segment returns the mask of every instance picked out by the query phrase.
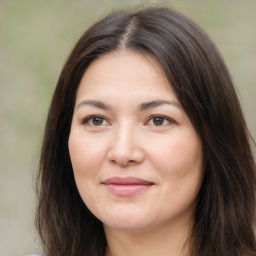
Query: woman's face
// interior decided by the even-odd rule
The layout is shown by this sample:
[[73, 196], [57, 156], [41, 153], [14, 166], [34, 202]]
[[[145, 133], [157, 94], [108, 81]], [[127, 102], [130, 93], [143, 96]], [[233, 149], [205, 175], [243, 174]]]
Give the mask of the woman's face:
[[201, 185], [203, 173], [203, 161], [202, 144], [199, 137], [179, 102], [173, 90], [158, 63], [151, 57], [124, 50], [105, 54], [90, 64], [85, 72], [80, 83], [77, 93], [69, 141], [69, 150], [77, 187], [84, 202], [93, 214], [104, 223], [105, 228], [130, 231], [134, 231], [154, 229], [163, 226], [167, 227], [179, 223], [187, 223], [193, 221], [196, 198]]

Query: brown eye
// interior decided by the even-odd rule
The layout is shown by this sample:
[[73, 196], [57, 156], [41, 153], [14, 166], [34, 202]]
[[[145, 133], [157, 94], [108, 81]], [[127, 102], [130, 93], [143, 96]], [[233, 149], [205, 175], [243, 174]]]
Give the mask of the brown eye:
[[101, 117], [95, 116], [97, 117], [92, 117], [92, 124], [96, 126], [102, 125], [104, 120], [102, 117]]
[[154, 125], [159, 126], [163, 125], [165, 118], [158, 116], [159, 117], [154, 117], [152, 120]]
[[160, 127], [164, 127], [175, 123], [175, 121], [169, 117], [168, 117], [164, 115], [154, 115], [150, 117], [146, 123], [148, 125], [154, 126], [157, 127], [157, 126]]
[[81, 124], [87, 126], [93, 127], [100, 126], [104, 126], [109, 125], [109, 123], [103, 116], [97, 115], [92, 115], [85, 118], [85, 119], [81, 121]]

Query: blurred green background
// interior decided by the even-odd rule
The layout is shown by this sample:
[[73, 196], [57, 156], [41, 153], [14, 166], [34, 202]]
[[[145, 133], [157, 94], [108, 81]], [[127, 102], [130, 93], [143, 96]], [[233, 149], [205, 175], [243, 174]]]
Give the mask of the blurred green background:
[[137, 6], [146, 6], [150, 4], [165, 4], [170, 5], [184, 13], [200, 25], [211, 37], [224, 57], [235, 82], [248, 124], [254, 138], [256, 138], [256, 120], [255, 115], [256, 105], [255, 101], [256, 97], [256, 0], [171, 0], [167, 1], [111, 0], [77, 0], [72, 1], [48, 0], [0, 0], [0, 146], [0, 255], [16, 256], [41, 251], [33, 225], [35, 208], [34, 181], [43, 129], [50, 99], [64, 61], [76, 41], [87, 26], [112, 10], [120, 8], [133, 8]]

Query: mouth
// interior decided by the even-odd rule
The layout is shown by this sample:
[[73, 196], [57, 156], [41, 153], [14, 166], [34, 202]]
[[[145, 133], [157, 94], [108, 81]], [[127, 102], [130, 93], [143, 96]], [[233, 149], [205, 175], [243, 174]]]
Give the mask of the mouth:
[[118, 196], [130, 196], [149, 189], [150, 188], [154, 185], [154, 183], [146, 180], [134, 177], [127, 177], [123, 178], [119, 177], [113, 177], [103, 181], [101, 184], [105, 186], [110, 192]]

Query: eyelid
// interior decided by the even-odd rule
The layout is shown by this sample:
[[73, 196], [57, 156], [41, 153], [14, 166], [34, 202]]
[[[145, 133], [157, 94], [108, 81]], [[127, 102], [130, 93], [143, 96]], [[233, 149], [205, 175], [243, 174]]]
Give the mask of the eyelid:
[[[93, 118], [101, 118], [109, 124], [111, 123], [102, 115], [98, 114], [91, 114], [93, 115], [89, 115], [84, 118], [81, 119], [80, 122], [81, 125], [87, 125], [85, 124], [90, 125], [94, 127], [97, 127], [97, 125], [89, 124], [89, 121], [92, 121]], [[98, 125], [101, 126], [105, 126], [103, 125]]]
[[[166, 121], [168, 121], [168, 125], [172, 124], [176, 124], [177, 122], [173, 119], [165, 115], [159, 114], [156, 114], [152, 115], [147, 119], [146, 124], [148, 124], [151, 120], [152, 122], [153, 118], [157, 118], [158, 117], [162, 118]], [[159, 125], [159, 126], [152, 124], [153, 125], [157, 127], [161, 127], [166, 126], [166, 124], [164, 125]]]

